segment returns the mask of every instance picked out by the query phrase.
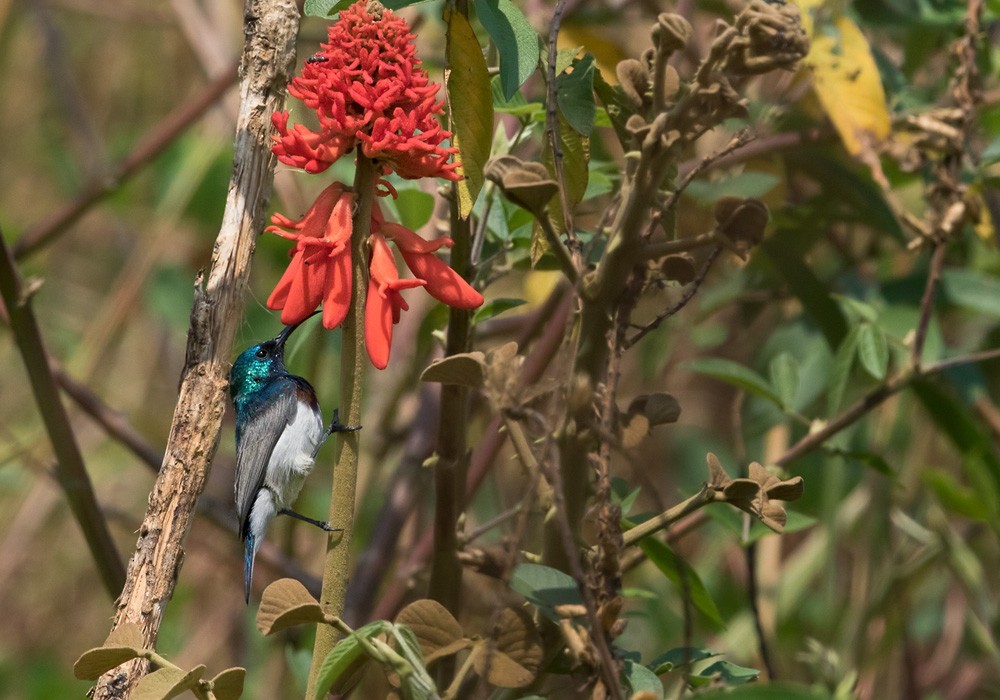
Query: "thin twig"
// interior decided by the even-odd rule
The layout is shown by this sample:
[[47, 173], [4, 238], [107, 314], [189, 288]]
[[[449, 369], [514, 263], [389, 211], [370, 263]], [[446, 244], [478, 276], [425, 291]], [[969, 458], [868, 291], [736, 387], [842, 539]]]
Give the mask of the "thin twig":
[[561, 534], [570, 569], [584, 604], [592, 631], [591, 639], [599, 656], [599, 672], [610, 696], [618, 700], [623, 700], [621, 685], [618, 679], [618, 669], [596, 610], [593, 594], [586, 582], [573, 533], [563, 501], [563, 487], [559, 468], [550, 468], [544, 469], [534, 456], [520, 423], [504, 415], [503, 420], [516, 453], [530, 473], [537, 473], [540, 469], [552, 487], [553, 508], [558, 529]]
[[700, 166], [702, 170], [728, 167], [756, 157], [798, 148], [805, 145], [831, 140], [836, 137], [836, 132], [831, 127], [813, 127], [800, 132], [782, 132], [771, 135], [758, 137], [735, 149], [731, 152], [714, 160], [706, 166], [702, 166], [703, 159], [691, 159], [682, 163], [678, 168], [679, 174], [683, 177]]
[[643, 257], [649, 260], [655, 260], [668, 255], [673, 255], [713, 245], [717, 245], [718, 241], [717, 234], [713, 232], [670, 241], [662, 241], [648, 244], [643, 251]]
[[717, 151], [703, 158], [683, 175], [677, 185], [668, 197], [661, 210], [654, 214], [649, 224], [648, 231], [652, 230], [665, 212], [669, 212], [673, 209], [681, 195], [696, 177], [726, 156], [741, 148], [755, 139], [754, 135], [747, 126], [736, 133], [726, 145]]
[[623, 347], [627, 349], [632, 346], [648, 333], [654, 330], [666, 320], [680, 311], [690, 302], [706, 278], [712, 266], [722, 251], [722, 246], [717, 245], [710, 253], [695, 279], [687, 285], [683, 294], [677, 302], [663, 311], [651, 322], [639, 330], [624, 342]]
[[237, 77], [237, 67], [230, 69], [205, 87], [198, 95], [172, 112], [148, 134], [104, 177], [89, 182], [75, 198], [53, 214], [50, 218], [28, 229], [18, 240], [13, 247], [14, 256], [19, 259], [36, 252], [62, 234], [94, 205], [116, 191], [143, 167], [151, 163], [155, 157], [163, 152], [213, 105], [233, 84]]
[[138, 433], [123, 414], [107, 405], [86, 386], [71, 377], [53, 360], [49, 357], [49, 364], [55, 380], [63, 390], [79, 407], [99, 424], [108, 434], [126, 447], [142, 461], [157, 471], [162, 463], [163, 451], [154, 447]]
[[118, 595], [125, 580], [125, 569], [100, 508], [81, 453], [50, 367], [38, 324], [16, 268], [13, 256], [0, 231], [0, 291], [9, 316], [11, 329], [25, 365], [35, 399], [56, 457], [56, 476], [88, 545], [103, 583], [112, 599]]
[[783, 466], [819, 447], [827, 440], [855, 422], [890, 397], [905, 388], [917, 378], [924, 378], [936, 375], [948, 369], [1000, 358], [1000, 348], [985, 351], [939, 361], [923, 368], [920, 372], [910, 371], [903, 373], [875, 388], [835, 418], [831, 420], [822, 428], [805, 436], [774, 462], [777, 466]]

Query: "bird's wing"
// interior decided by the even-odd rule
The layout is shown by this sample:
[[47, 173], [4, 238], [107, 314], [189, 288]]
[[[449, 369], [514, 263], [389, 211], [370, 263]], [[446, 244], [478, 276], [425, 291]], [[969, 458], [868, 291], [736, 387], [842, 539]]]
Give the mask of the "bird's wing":
[[264, 482], [267, 467], [278, 439], [295, 416], [297, 408], [297, 401], [294, 383], [276, 380], [273, 388], [269, 386], [258, 410], [252, 412], [242, 427], [237, 444], [237, 456], [235, 486], [235, 498], [241, 538], [245, 539], [249, 526], [250, 511]]

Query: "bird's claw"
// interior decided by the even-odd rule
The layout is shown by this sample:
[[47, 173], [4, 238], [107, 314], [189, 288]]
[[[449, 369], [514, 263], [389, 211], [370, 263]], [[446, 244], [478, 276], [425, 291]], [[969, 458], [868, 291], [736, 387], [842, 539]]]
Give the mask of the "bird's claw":
[[340, 423], [339, 418], [339, 409], [334, 409], [332, 420], [328, 430], [328, 434], [331, 434], [345, 432], [353, 432], [362, 429], [361, 425], [351, 426]]

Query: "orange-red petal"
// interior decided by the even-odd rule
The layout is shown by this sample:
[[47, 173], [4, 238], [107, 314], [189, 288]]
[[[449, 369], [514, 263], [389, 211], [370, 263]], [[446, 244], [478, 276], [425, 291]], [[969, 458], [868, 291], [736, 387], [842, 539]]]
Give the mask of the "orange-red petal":
[[391, 347], [392, 335], [392, 308], [391, 303], [385, 294], [379, 290], [378, 284], [372, 277], [369, 281], [366, 303], [364, 331], [367, 352], [372, 363], [377, 369], [383, 369], [387, 366]]
[[352, 295], [352, 272], [350, 247], [335, 255], [329, 266], [327, 278], [327, 289], [323, 304], [323, 326], [328, 329], [333, 329], [343, 322], [348, 312]]

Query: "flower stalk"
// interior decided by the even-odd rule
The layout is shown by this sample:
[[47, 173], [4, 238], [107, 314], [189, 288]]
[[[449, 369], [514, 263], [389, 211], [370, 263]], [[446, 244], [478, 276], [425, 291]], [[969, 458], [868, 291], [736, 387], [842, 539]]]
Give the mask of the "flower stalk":
[[[362, 322], [365, 317], [368, 247], [378, 174], [377, 165], [361, 153], [359, 148], [354, 186], [357, 197], [351, 238], [352, 294], [346, 317], [342, 325], [342, 336], [339, 408], [348, 425], [360, 425], [361, 417], [362, 389], [366, 353]], [[322, 590], [320, 601], [326, 613], [339, 617], [343, 615], [350, 564], [361, 431], [341, 432], [337, 437], [328, 521], [343, 529], [331, 534], [324, 562]], [[321, 664], [338, 640], [338, 631], [322, 624], [317, 629], [306, 697], [314, 697]]]

